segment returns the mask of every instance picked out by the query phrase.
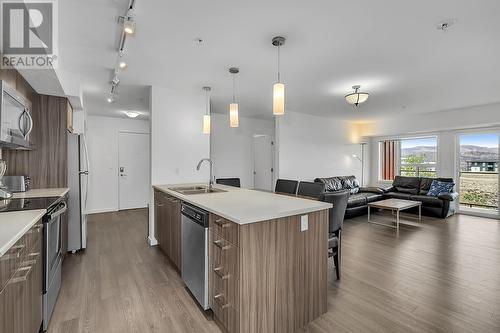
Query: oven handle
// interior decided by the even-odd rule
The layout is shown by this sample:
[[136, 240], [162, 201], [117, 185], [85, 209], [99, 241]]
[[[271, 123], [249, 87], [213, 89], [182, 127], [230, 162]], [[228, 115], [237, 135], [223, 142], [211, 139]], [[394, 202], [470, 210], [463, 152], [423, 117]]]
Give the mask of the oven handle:
[[48, 220], [50, 221], [61, 215], [67, 211], [67, 205], [65, 201], [63, 201], [63, 208], [60, 209], [55, 212], [55, 213], [48, 215]]

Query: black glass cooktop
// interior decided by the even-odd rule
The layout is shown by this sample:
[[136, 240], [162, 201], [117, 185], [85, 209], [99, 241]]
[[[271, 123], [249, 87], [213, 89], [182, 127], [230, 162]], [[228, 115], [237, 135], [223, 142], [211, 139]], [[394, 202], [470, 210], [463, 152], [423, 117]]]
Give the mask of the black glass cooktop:
[[35, 198], [22, 198], [0, 199], [0, 212], [19, 211], [26, 210], [47, 209], [58, 200], [61, 198], [59, 197], [39, 197]]

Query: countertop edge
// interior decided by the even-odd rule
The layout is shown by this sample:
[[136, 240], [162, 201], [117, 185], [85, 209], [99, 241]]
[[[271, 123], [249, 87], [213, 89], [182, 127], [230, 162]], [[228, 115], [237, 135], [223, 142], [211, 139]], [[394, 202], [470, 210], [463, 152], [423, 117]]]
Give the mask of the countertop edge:
[[[293, 210], [289, 211], [285, 213], [269, 215], [264, 217], [258, 217], [251, 219], [238, 219], [233, 216], [230, 216], [222, 212], [216, 210], [210, 207], [207, 207], [199, 203], [189, 199], [189, 197], [181, 194], [169, 189], [162, 188], [163, 185], [153, 185], [152, 188], [162, 192], [173, 196], [183, 201], [187, 202], [219, 216], [241, 225], [261, 222], [290, 216], [294, 216], [304, 214], [325, 210], [331, 208], [333, 205], [329, 203], [318, 201], [318, 206], [309, 208]], [[218, 186], [219, 187], [225, 187], [223, 186]]]
[[[37, 215], [31, 219], [31, 221], [26, 224], [22, 229], [18, 231], [16, 235], [7, 242], [7, 243], [0, 247], [0, 258], [28, 231], [34, 225], [45, 215], [46, 211], [45, 209], [41, 209], [39, 210], [32, 210], [29, 212], [37, 212]], [[1, 214], [9, 214], [13, 215], [16, 213], [20, 213], [18, 212], [7, 212]]]
[[[52, 196], [64, 197], [65, 195], [69, 193], [70, 188], [64, 187], [66, 188], [47, 188], [35, 189], [31, 189], [25, 192], [16, 192], [14, 193], [12, 198], [14, 199], [27, 198], [32, 198]], [[58, 193], [54, 195], [49, 195], [54, 193], [50, 193], [52, 192], [56, 191], [57, 189]], [[48, 194], [46, 193], [49, 192]]]

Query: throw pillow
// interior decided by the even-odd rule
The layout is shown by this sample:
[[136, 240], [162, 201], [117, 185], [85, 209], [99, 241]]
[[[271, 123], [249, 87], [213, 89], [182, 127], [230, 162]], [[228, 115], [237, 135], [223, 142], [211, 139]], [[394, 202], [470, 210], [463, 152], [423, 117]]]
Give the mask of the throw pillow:
[[431, 196], [436, 197], [444, 193], [451, 193], [455, 184], [452, 182], [444, 182], [436, 180], [433, 180], [429, 190], [427, 194], [427, 196]]

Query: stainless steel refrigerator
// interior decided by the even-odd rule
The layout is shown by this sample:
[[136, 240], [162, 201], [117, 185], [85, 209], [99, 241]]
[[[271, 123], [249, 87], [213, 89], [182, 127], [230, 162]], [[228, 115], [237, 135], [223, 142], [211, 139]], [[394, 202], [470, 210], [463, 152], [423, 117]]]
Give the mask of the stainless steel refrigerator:
[[85, 138], [85, 134], [68, 134], [68, 185], [70, 189], [68, 201], [68, 251], [74, 252], [85, 249], [87, 245], [87, 218], [86, 211], [88, 196], [88, 190], [89, 182], [88, 178], [89, 170], [89, 164], [87, 144]]

